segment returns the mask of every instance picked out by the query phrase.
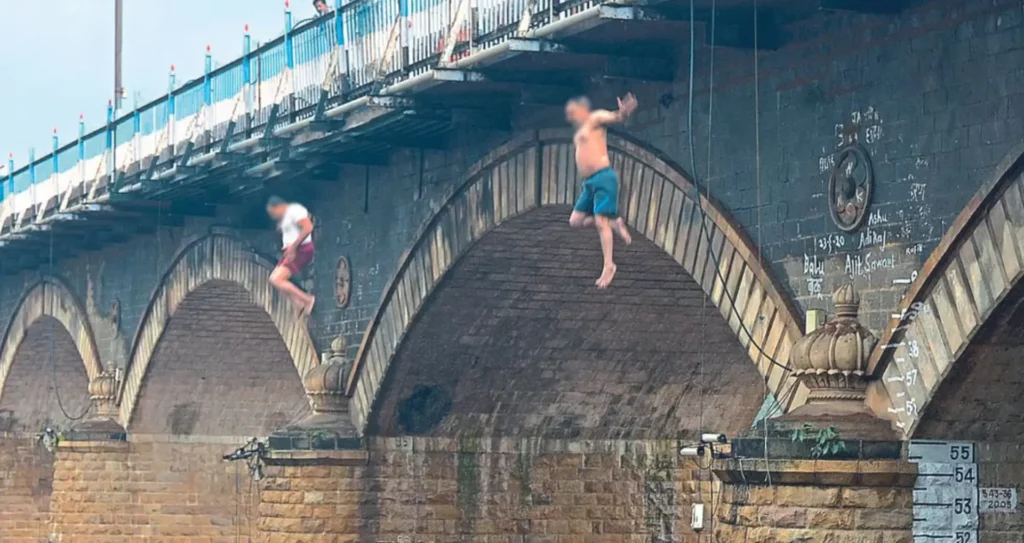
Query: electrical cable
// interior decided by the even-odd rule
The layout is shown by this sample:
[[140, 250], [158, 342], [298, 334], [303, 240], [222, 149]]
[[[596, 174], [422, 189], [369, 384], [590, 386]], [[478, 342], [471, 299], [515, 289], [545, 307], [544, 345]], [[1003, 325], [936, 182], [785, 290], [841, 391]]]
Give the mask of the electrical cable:
[[[71, 416], [66, 409], [62, 400], [60, 393], [60, 388], [57, 374], [56, 351], [55, 343], [56, 339], [55, 334], [56, 334], [55, 327], [51, 324], [48, 328], [50, 339], [50, 355], [52, 374], [52, 382], [58, 406], [65, 418], [73, 422], [83, 419], [89, 412], [92, 406], [90, 401], [85, 405], [82, 413], [77, 416]], [[51, 226], [49, 240], [49, 265], [48, 274], [50, 278], [54, 277], [54, 233]]]
[[[707, 319], [707, 296], [702, 296], [701, 317], [701, 339], [699, 348], [698, 367], [699, 418], [698, 435], [702, 435], [704, 431], [704, 389], [705, 383], [704, 376], [706, 327]], [[695, 5], [694, 0], [690, 0], [689, 4], [691, 21], [690, 28], [690, 53], [689, 73], [690, 87], [688, 99], [688, 133], [692, 133], [693, 127], [693, 83], [695, 68]], [[698, 462], [697, 483], [698, 502], [703, 502], [702, 473], [704, 469]], [[695, 157], [695, 146], [691, 144], [690, 149], [691, 167], [696, 176], [697, 168]], [[689, 141], [693, 142], [692, 136]]]
[[[697, 207], [701, 216], [701, 224], [699, 237], [703, 236], [707, 243], [709, 258], [713, 263], [716, 276], [723, 286], [722, 293], [729, 302], [730, 307], [729, 312], [737, 317], [738, 328], [749, 339], [750, 343], [767, 362], [780, 368], [787, 373], [794, 371], [791, 367], [776, 360], [772, 355], [768, 354], [746, 326], [737, 308], [735, 299], [728, 290], [726, 278], [722, 275], [720, 255], [715, 254], [710, 230], [706, 226], [709, 217], [698, 201]], [[688, 123], [688, 136], [691, 159], [691, 170], [695, 169], [695, 146], [692, 127], [692, 113]], [[692, 112], [692, 106], [694, 89], [693, 66], [695, 62], [695, 52], [691, 46], [690, 54], [691, 74], [689, 82], [689, 108]], [[760, 163], [759, 118], [755, 118], [757, 169], [755, 174], [760, 185], [759, 161]], [[754, 26], [755, 40], [755, 94], [759, 91], [759, 85], [757, 81], [757, 13], [755, 4], [755, 21]], [[759, 116], [759, 97], [755, 96], [755, 117]], [[710, 202], [710, 192], [705, 185], [705, 199]], [[691, 26], [695, 25], [695, 14], [691, 13]], [[760, 247], [758, 247], [757, 254], [758, 261], [761, 261]], [[765, 375], [765, 387], [769, 376]], [[709, 122], [709, 134], [712, 129]], [[714, 67], [712, 63], [711, 72]]]
[[[759, 37], [758, 33], [759, 21], [758, 1], [753, 0], [754, 12], [753, 28], [754, 38], [754, 86], [755, 118], [755, 174], [757, 197], [757, 245], [758, 261], [762, 261], [761, 248], [762, 237], [761, 204], [761, 181], [760, 126], [759, 70]], [[768, 487], [772, 487], [771, 470], [768, 465], [768, 418], [763, 416], [762, 421], [764, 432], [764, 451], [765, 469]], [[766, 376], [764, 383], [764, 397], [766, 402], [770, 393]]]
[[[791, 372], [792, 368], [780, 362], [766, 352], [743, 322], [743, 317], [736, 308], [735, 298], [728, 291], [726, 278], [722, 275], [720, 255], [715, 254], [711, 232], [705, 227], [709, 217], [698, 200], [696, 206], [701, 216], [700, 233], [698, 237], [705, 237], [708, 249], [709, 257], [713, 263], [717, 278], [723, 285], [722, 293], [730, 303], [730, 313], [736, 315], [739, 328], [761, 355], [771, 364], [779, 367], [787, 372]], [[687, 132], [691, 162], [691, 170], [696, 178], [695, 146], [693, 132], [692, 114], [694, 89], [695, 39], [691, 31], [690, 63], [688, 87], [689, 101], [688, 127]], [[694, 9], [691, 4], [690, 23], [692, 29], [696, 22]], [[709, 157], [711, 156], [710, 135], [712, 130], [710, 113], [709, 115]], [[710, 202], [710, 189], [705, 185], [705, 199]], [[757, 49], [757, 26], [755, 13], [755, 53]], [[710, 71], [714, 72], [713, 55], [714, 45], [711, 46], [712, 51]], [[755, 95], [755, 110], [760, 108]], [[760, 248], [758, 248], [758, 260], [761, 260]], [[709, 112], [713, 106], [713, 102], [709, 102]], [[711, 86], [709, 90], [712, 96], [714, 90]], [[712, 13], [713, 22], [715, 17], [713, 8]], [[710, 157], [708, 170], [710, 174]], [[755, 173], [759, 178], [759, 171]], [[755, 75], [755, 88], [757, 83]], [[757, 68], [755, 61], [755, 73]], [[759, 158], [759, 148], [757, 152]]]

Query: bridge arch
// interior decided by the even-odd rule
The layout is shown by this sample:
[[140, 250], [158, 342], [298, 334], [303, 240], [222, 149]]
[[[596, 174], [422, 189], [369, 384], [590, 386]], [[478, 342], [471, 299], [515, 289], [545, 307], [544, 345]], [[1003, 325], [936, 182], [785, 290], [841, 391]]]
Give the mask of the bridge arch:
[[[991, 178], [979, 189], [951, 225], [925, 263], [903, 299], [904, 318], [892, 320], [870, 360], [869, 371], [876, 376], [874, 407], [881, 414], [888, 414], [907, 437], [953, 437], [982, 440], [992, 438], [996, 433], [991, 427], [998, 420], [987, 420], [983, 410], [1004, 411], [1019, 397], [1019, 390], [1003, 391], [1020, 378], [1002, 374], [998, 365], [1024, 356], [1024, 351], [1019, 346], [1024, 329], [1019, 308], [1024, 292], [1024, 196], [1024, 144], [1020, 145], [999, 164]], [[950, 411], [959, 411], [958, 420], [949, 419]], [[944, 402], [954, 402], [958, 406], [948, 410]]]
[[[759, 258], [755, 246], [718, 202], [705, 198], [678, 165], [638, 143], [610, 133], [609, 149], [614, 169], [620, 174], [620, 212], [632, 227], [675, 260], [695, 282], [721, 313], [775, 396], [799, 402], [795, 394], [783, 394], [793, 384], [783, 370], [770, 362], [761, 349], [785, 365], [793, 343], [801, 336], [798, 313]], [[538, 207], [573, 204], [582, 184], [575, 171], [571, 134], [561, 129], [521, 135], [494, 150], [468, 170], [465, 182], [434, 216], [402, 260], [362, 341], [348, 382], [353, 420], [360, 432], [365, 428], [393, 357], [430, 294], [469, 248], [508, 219]], [[702, 215], [706, 219], [704, 236], [700, 225]]]
[[172, 319], [179, 311], [190, 295], [216, 288], [231, 287], [247, 295], [245, 300], [235, 297], [241, 303], [254, 305], [269, 317], [283, 342], [297, 372], [295, 383], [301, 383], [301, 377], [318, 364], [315, 348], [306, 326], [286, 299], [270, 286], [267, 278], [274, 264], [252, 252], [248, 245], [235, 238], [225, 235], [215, 234], [200, 238], [188, 244], [173, 261], [154, 294], [134, 338], [120, 404], [120, 420], [128, 427], [139, 401], [140, 392], [158, 346]]
[[[27, 340], [32, 339], [32, 332], [49, 326], [48, 340], [60, 344], [58, 351], [71, 357], [69, 350], [74, 351], [84, 367], [85, 380], [81, 384], [80, 397], [87, 398], [87, 383], [100, 373], [102, 368], [95, 339], [87, 318], [84, 307], [65, 284], [57, 278], [47, 277], [37, 282], [27, 289], [19, 301], [0, 344], [0, 399], [4, 399], [4, 391], [20, 349]], [[49, 377], [49, 361], [47, 360], [47, 372]], [[55, 338], [49, 334], [57, 334]]]

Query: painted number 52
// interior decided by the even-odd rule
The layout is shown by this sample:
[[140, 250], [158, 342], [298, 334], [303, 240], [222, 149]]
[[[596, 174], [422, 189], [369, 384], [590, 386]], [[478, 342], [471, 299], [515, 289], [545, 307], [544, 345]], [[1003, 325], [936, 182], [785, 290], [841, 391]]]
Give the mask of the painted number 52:
[[972, 534], [969, 532], [956, 532], [955, 537], [956, 535], [955, 543], [973, 543]]

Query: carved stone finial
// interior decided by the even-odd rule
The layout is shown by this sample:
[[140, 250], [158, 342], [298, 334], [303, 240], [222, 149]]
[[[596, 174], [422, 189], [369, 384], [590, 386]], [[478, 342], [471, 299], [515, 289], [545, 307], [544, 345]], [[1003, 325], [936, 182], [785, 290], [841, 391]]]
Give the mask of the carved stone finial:
[[324, 362], [307, 373], [302, 381], [314, 413], [337, 413], [347, 411], [348, 404], [345, 392], [349, 368], [349, 364], [344, 354], [346, 343], [344, 337], [340, 336], [332, 340], [330, 353], [326, 356]]
[[860, 296], [852, 284], [845, 284], [839, 288], [834, 292], [832, 297], [836, 312], [837, 318], [852, 319], [857, 319], [859, 312]]
[[117, 383], [115, 370], [107, 369], [99, 374], [89, 382], [88, 387], [90, 398], [96, 408], [95, 418], [116, 419], [117, 415], [116, 397], [117, 395]]
[[860, 298], [853, 285], [848, 284], [838, 288], [832, 296], [836, 309], [836, 318], [796, 342], [791, 359], [795, 377], [809, 388], [808, 403], [863, 402], [866, 388], [865, 374], [868, 360], [877, 340], [871, 332], [857, 321]]
[[104, 370], [90, 380], [87, 388], [94, 411], [88, 418], [67, 432], [65, 437], [70, 441], [124, 441], [126, 437], [124, 429], [117, 420], [119, 416], [117, 403], [119, 390], [118, 374], [113, 364], [108, 364]]

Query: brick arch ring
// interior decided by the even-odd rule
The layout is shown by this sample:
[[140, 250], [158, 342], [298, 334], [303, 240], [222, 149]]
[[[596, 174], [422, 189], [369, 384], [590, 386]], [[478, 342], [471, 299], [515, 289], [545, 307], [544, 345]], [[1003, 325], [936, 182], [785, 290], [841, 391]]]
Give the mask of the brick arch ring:
[[153, 354], [170, 320], [187, 296], [201, 286], [213, 280], [227, 281], [238, 285], [251, 294], [253, 303], [269, 315], [287, 348], [300, 378], [319, 363], [315, 348], [306, 326], [298, 317], [287, 301], [270, 286], [267, 279], [274, 263], [257, 255], [243, 242], [227, 235], [213, 234], [194, 240], [183, 248], [172, 262], [153, 295], [135, 335], [129, 357], [129, 364], [121, 396], [119, 415], [120, 422], [127, 428], [139, 398], [140, 390]]
[[[620, 209], [628, 224], [671, 255], [697, 281], [728, 322], [776, 398], [786, 398], [786, 409], [802, 401], [785, 369], [771, 363], [771, 359], [787, 364], [792, 344], [802, 335], [799, 314], [760, 259], [755, 246], [717, 201], [706, 199], [679, 166], [639, 143], [609, 133], [608, 144], [613, 167], [620, 175]], [[405, 253], [362, 340], [347, 385], [353, 422], [360, 433], [365, 427], [391, 361], [425, 301], [444, 276], [471, 245], [507, 219], [537, 207], [574, 203], [583, 183], [576, 174], [571, 134], [563, 130], [526, 133], [495, 149], [469, 169], [465, 181], [430, 220], [413, 246]], [[706, 217], [705, 230], [700, 228], [702, 217]]]
[[50, 317], [60, 322], [70, 335], [82, 360], [89, 380], [97, 376], [102, 370], [95, 338], [87, 318], [87, 314], [84, 307], [65, 284], [57, 278], [47, 277], [32, 285], [21, 297], [4, 334], [0, 349], [0, 395], [2, 395], [6, 379], [12, 368], [15, 356], [29, 328], [42, 317]]
[[1024, 275], [1024, 143], [1021, 143], [998, 165], [992, 177], [980, 188], [953, 222], [925, 263], [901, 303], [902, 317], [890, 321], [869, 362], [868, 372], [876, 378], [869, 389], [868, 402], [878, 415], [893, 419], [895, 424], [908, 438], [913, 436], [923, 413], [945, 379], [978, 332], [999, 304]]

